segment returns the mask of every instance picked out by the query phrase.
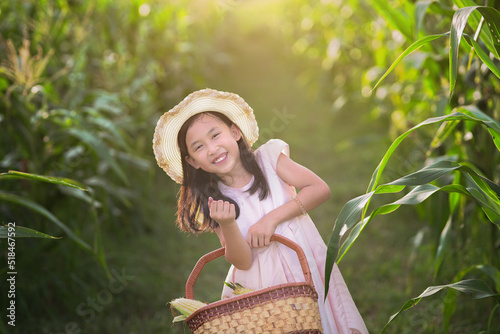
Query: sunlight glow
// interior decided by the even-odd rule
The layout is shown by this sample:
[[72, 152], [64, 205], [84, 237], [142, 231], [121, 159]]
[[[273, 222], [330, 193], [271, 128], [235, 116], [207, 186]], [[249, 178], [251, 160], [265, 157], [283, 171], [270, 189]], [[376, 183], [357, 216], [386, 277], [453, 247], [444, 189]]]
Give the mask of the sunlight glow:
[[371, 94], [371, 88], [368, 86], [363, 86], [361, 92], [363, 97], [369, 97]]
[[42, 86], [38, 85], [36, 85], [31, 88], [31, 93], [34, 94], [35, 94], [41, 91], [42, 90]]
[[150, 12], [150, 6], [147, 4], [142, 4], [139, 8], [139, 12], [141, 16], [147, 16]]

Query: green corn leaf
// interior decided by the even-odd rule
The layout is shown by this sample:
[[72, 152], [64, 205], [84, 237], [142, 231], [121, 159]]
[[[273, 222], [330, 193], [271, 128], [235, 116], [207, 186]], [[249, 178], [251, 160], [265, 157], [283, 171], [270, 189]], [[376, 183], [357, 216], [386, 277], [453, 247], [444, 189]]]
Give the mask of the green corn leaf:
[[412, 29], [410, 21], [408, 17], [404, 14], [394, 9], [387, 1], [383, 0], [374, 0], [373, 2], [374, 6], [386, 19], [392, 25], [403, 34], [406, 38], [411, 39], [412, 37]]
[[496, 196], [492, 197], [488, 196], [489, 189], [480, 187], [476, 184], [472, 187], [468, 187], [466, 188], [460, 185], [452, 184], [450, 185], [442, 186], [441, 190], [451, 193], [452, 192], [463, 194], [473, 198], [486, 215], [491, 222], [500, 226], [500, 205]]
[[[458, 281], [463, 279], [464, 277], [472, 272], [481, 272], [489, 277], [495, 285], [494, 288], [496, 291], [500, 291], [500, 271], [496, 268], [491, 266], [485, 265], [473, 265], [475, 266], [468, 267], [460, 271], [453, 279], [453, 281]], [[456, 301], [458, 296], [458, 292], [454, 290], [448, 290], [443, 303], [443, 309], [442, 313], [445, 332], [447, 332], [451, 318], [455, 311], [456, 307]]]
[[393, 63], [377, 82], [372, 89], [370, 93], [373, 92], [376, 88], [394, 69], [405, 57], [417, 50], [422, 46], [427, 43], [438, 38], [449, 35], [449, 33], [444, 33], [446, 34], [430, 35], [422, 38], [411, 44]]
[[459, 292], [464, 293], [470, 296], [475, 299], [480, 299], [490, 297], [495, 297], [498, 304], [500, 301], [500, 295], [495, 293], [485, 282], [480, 280], [474, 279], [469, 279], [445, 285], [433, 286], [428, 287], [424, 292], [417, 297], [411, 299], [406, 302], [401, 308], [398, 312], [391, 316], [388, 322], [382, 330], [381, 333], [384, 333], [388, 327], [390, 323], [404, 311], [414, 306], [419, 303], [421, 299], [431, 296], [444, 289], [452, 289]]
[[415, 9], [414, 13], [416, 28], [415, 35], [418, 39], [418, 33], [420, 32], [425, 16], [428, 11], [432, 13], [438, 14], [442, 16], [449, 17], [451, 18], [454, 14], [453, 10], [445, 4], [437, 0], [418, 0], [415, 4]]
[[499, 78], [500, 78], [500, 70], [490, 58], [489, 56], [476, 41], [468, 36], [464, 35], [465, 40], [469, 43], [468, 44], [474, 47], [475, 52], [484, 64]]
[[[494, 53], [497, 58], [499, 57], [500, 49], [500, 22], [500, 13], [492, 7], [478, 6], [471, 6], [458, 9], [453, 18], [451, 29], [449, 61], [450, 71], [450, 97], [452, 96], [456, 83], [458, 68], [458, 52], [462, 35], [470, 15], [476, 10], [480, 12], [486, 20], [489, 30], [486, 30], [486, 38], [481, 39], [490, 51]], [[470, 43], [472, 43], [476, 49], [476, 52], [481, 52], [483, 54], [478, 54], [483, 62], [486, 60], [485, 54], [476, 41]], [[477, 48], [474, 44], [477, 44]]]
[[[350, 221], [342, 223], [337, 221], [334, 227], [334, 231], [338, 231], [337, 224], [344, 227], [353, 226], [351, 231], [340, 247], [340, 239], [345, 233], [345, 231], [339, 235], [332, 234], [328, 247], [325, 270], [331, 270], [335, 261], [340, 262], [366, 225], [369, 222], [374, 218], [379, 215], [390, 213], [396, 210], [402, 205], [413, 205], [420, 204], [436, 192], [441, 191], [464, 194], [472, 197], [478, 200], [482, 195], [475, 192], [471, 191], [460, 185], [447, 185], [440, 188], [430, 184], [424, 184], [416, 187], [402, 198], [392, 203], [384, 205], [376, 209], [369, 217], [365, 218], [361, 221], [354, 220], [354, 217], [359, 216], [363, 208], [359, 207], [358, 212], [350, 215]], [[330, 275], [330, 271], [326, 271], [326, 282], [328, 282]], [[498, 215], [500, 212], [500, 205], [493, 211]], [[329, 286], [326, 283], [325, 287]]]
[[450, 122], [445, 122], [441, 124], [438, 130], [434, 136], [430, 145], [429, 146], [429, 151], [431, 151], [438, 147], [453, 133], [459, 123], [460, 125], [460, 121], [448, 121]]
[[82, 192], [77, 190], [73, 188], [58, 186], [58, 189], [65, 195], [73, 197], [78, 199], [90, 205], [92, 205], [96, 207], [97, 208], [102, 207], [102, 203], [99, 202], [94, 199], [93, 196], [89, 195], [89, 193]]
[[236, 288], [236, 285], [230, 282], [228, 282], [224, 281], [224, 284], [233, 290], [237, 289]]
[[433, 13], [434, 13], [451, 18], [454, 14], [455, 11], [449, 6], [445, 3], [441, 1], [437, 0], [430, 1], [431, 3], [429, 10]]
[[172, 322], [174, 323], [178, 322], [182, 322], [186, 320], [188, 317], [184, 315], [177, 315], [179, 316], [175, 316]]
[[[485, 37], [481, 39], [489, 50], [498, 58], [500, 58], [500, 12], [491, 7], [483, 6], [476, 6], [472, 1], [460, 1], [462, 5], [466, 4], [470, 5], [456, 11], [453, 17], [451, 28], [449, 33], [425, 36], [411, 44], [393, 63], [390, 67], [377, 82], [372, 89], [372, 92], [381, 82], [405, 57], [431, 41], [441, 37], [450, 35], [450, 51], [449, 55], [450, 81], [450, 97], [452, 96], [456, 83], [458, 68], [458, 55], [461, 38], [470, 16], [476, 29], [480, 25], [476, 15], [470, 15], [476, 10], [482, 14], [489, 29], [484, 30]], [[422, 1], [417, 4], [416, 9], [416, 14], [417, 28], [419, 28], [419, 23], [432, 1]], [[498, 70], [480, 47], [477, 54], [483, 62], [497, 75]], [[399, 16], [390, 14], [386, 17], [398, 28], [400, 24], [391, 19]], [[380, 7], [382, 12], [391, 12], [384, 7]], [[405, 30], [401, 30], [407, 38], [411, 38]], [[468, 43], [476, 48], [477, 41]]]
[[437, 3], [437, 1], [435, 0], [430, 0], [428, 1], [417, 1], [415, 4], [415, 15], [416, 29], [415, 34], [417, 38], [418, 36], [419, 31], [420, 32], [424, 18], [428, 8], [429, 8], [432, 3]]
[[[466, 188], [470, 191], [477, 191], [481, 193], [481, 198], [483, 199], [482, 203], [494, 210], [497, 206], [500, 207], [500, 202], [495, 192], [490, 189], [488, 185], [480, 175], [476, 174], [469, 173], [466, 177], [472, 183]], [[469, 169], [471, 167], [463, 167]]]
[[[481, 208], [493, 223], [500, 224], [497, 218], [500, 214], [500, 200], [496, 194], [476, 171], [472, 168], [453, 161], [439, 161], [431, 165], [427, 166], [416, 172], [398, 179], [388, 184], [378, 186], [376, 190], [360, 196], [348, 202], [342, 209], [336, 221], [328, 244], [325, 268], [325, 287], [328, 291], [331, 271], [335, 262], [340, 262], [346, 253], [355, 241], [368, 222], [379, 215], [390, 213], [396, 210], [402, 205], [415, 205], [421, 203], [438, 191], [463, 194], [475, 199]], [[404, 197], [392, 203], [380, 206], [376, 209], [366, 219], [364, 213], [372, 197], [377, 194], [377, 189], [390, 190], [397, 193], [407, 186], [417, 186]], [[428, 184], [440, 177], [458, 170], [469, 177], [471, 185], [467, 188], [459, 184], [453, 184], [440, 187]], [[345, 233], [350, 230], [349, 235], [340, 243]]]
[[438, 273], [440, 269], [445, 256], [452, 245], [451, 240], [452, 242], [452, 216], [451, 213], [441, 233], [437, 250], [436, 254], [434, 272], [434, 278], [436, 278]]
[[341, 239], [348, 230], [354, 227], [361, 218], [365, 207], [367, 207], [370, 201], [371, 197], [377, 193], [380, 194], [396, 193], [404, 189], [406, 186], [396, 185], [381, 185], [376, 190], [352, 199], [344, 205], [335, 223], [327, 250], [327, 258], [325, 267], [326, 277], [325, 284], [327, 292], [328, 290], [330, 273], [337, 258]]
[[109, 194], [121, 201], [125, 205], [128, 207], [131, 207], [132, 203], [129, 198], [133, 196], [130, 190], [126, 188], [120, 187], [110, 182], [106, 179], [102, 177], [98, 176], [93, 176], [85, 180], [85, 183], [94, 188], [99, 187], [105, 190]]
[[489, 132], [492, 137], [496, 147], [500, 152], [500, 124], [477, 108], [477, 106], [471, 105], [466, 106], [462, 106], [456, 109], [458, 111], [462, 113], [470, 116], [475, 119], [476, 122], [482, 122], [487, 128]]
[[[35, 230], [21, 226], [15, 226], [15, 238], [23, 237], [42, 238], [55, 239], [59, 239], [62, 237], [55, 237]], [[0, 238], [8, 238], [9, 236], [8, 226], [0, 226]]]
[[500, 213], [498, 209], [499, 205], [482, 191], [476, 188], [468, 188], [469, 191], [477, 201], [481, 204], [481, 208], [486, 215], [490, 221], [500, 226]]
[[[88, 122], [98, 126], [102, 129], [107, 133], [111, 135], [113, 140], [117, 143], [124, 149], [128, 151], [130, 148], [126, 143], [123, 137], [115, 123], [108, 119], [99, 116], [97, 111], [95, 114], [88, 118]], [[85, 110], [92, 109], [94, 108], [87, 108]]]
[[[460, 8], [476, 6], [478, 4], [473, 0], [453, 0], [453, 3], [457, 6], [455, 7]], [[475, 14], [471, 16], [471, 20], [476, 27], [479, 24], [480, 18], [478, 14]]]
[[[461, 167], [468, 174], [463, 174], [468, 182], [467, 190], [472, 194], [474, 194], [475, 199], [481, 204], [481, 207], [487, 208], [492, 211], [500, 214], [500, 200], [496, 192], [491, 189], [488, 182], [485, 182], [485, 178], [475, 172], [473, 168], [466, 166]], [[492, 222], [499, 223], [498, 220], [494, 220], [490, 219]]]
[[370, 181], [367, 192], [369, 192], [376, 188], [387, 163], [390, 158], [396, 149], [405, 138], [414, 131], [423, 126], [436, 123], [440, 123], [449, 120], [454, 120], [452, 114], [434, 118], [430, 118], [420, 123], [402, 134], [392, 143], [377, 167], [374, 172]]
[[338, 216], [337, 220], [346, 223], [343, 225], [339, 224], [334, 226], [333, 234], [338, 234], [341, 236], [349, 229], [360, 219], [362, 212], [363, 208], [368, 204], [372, 196], [376, 194], [384, 194], [395, 193], [399, 192], [405, 188], [405, 186], [399, 185], [380, 185], [376, 190], [366, 194], [362, 195], [351, 200], [345, 205]]
[[68, 130], [68, 133], [76, 137], [88, 145], [92, 149], [95, 151], [97, 155], [107, 163], [115, 172], [125, 184], [129, 183], [126, 175], [109, 152], [109, 149], [105, 143], [101, 139], [97, 137], [93, 134], [87, 131], [73, 128]]
[[492, 7], [484, 6], [478, 7], [477, 11], [481, 13], [489, 30], [485, 30], [487, 38], [482, 39], [489, 51], [493, 53], [496, 58], [500, 58], [500, 12], [496, 9]]
[[496, 291], [500, 291], [500, 270], [497, 268], [492, 266], [486, 265], [477, 265], [479, 266], [475, 266], [475, 269], [484, 273], [485, 274], [494, 282]]
[[[494, 12], [496, 11], [498, 13], [494, 8], [487, 6], [478, 6], [476, 2], [472, 0], [454, 0], [455, 4], [460, 8], [473, 7], [477, 7], [475, 12], [473, 10], [468, 19], [469, 24], [473, 30], [477, 31], [481, 25], [482, 14], [484, 19], [485, 18], [487, 22], [495, 22]], [[499, 56], [493, 44], [493, 37], [491, 34], [491, 28], [489, 29], [481, 29], [481, 33], [484, 35], [481, 39], [490, 51], [494, 53], [498, 58]], [[493, 11], [493, 16], [491, 19], [489, 13], [491, 11]], [[482, 13], [486, 11], [486, 15]]]
[[132, 166], [143, 171], [146, 171], [150, 169], [152, 165], [150, 160], [149, 160], [135, 156], [132, 155], [125, 152], [120, 151], [116, 151], [115, 154], [118, 160], [119, 160], [123, 161]]
[[341, 239], [347, 231], [355, 226], [361, 217], [362, 211], [365, 206], [369, 201], [371, 196], [373, 196], [373, 192], [352, 199], [345, 204], [340, 213], [336, 221], [328, 244], [326, 261], [325, 266], [325, 285], [326, 291], [328, 291], [329, 285], [329, 279], [335, 262], [338, 258], [338, 253], [341, 246]]
[[[395, 211], [399, 208], [401, 204], [388, 204], [380, 207], [373, 211], [371, 215], [365, 218], [354, 226], [347, 237], [338, 250], [337, 250], [332, 254], [337, 256], [337, 262], [340, 262], [351, 247], [357, 239], [362, 231], [369, 222], [375, 217], [379, 215], [383, 215], [391, 213]], [[327, 257], [328, 261], [330, 259]]]
[[476, 108], [471, 106], [464, 106], [453, 110], [452, 114], [427, 119], [403, 133], [393, 142], [378, 165], [373, 174], [368, 187], [367, 192], [371, 192], [376, 188], [387, 163], [390, 158], [396, 149], [405, 138], [414, 131], [424, 126], [432, 124], [441, 123], [447, 121], [471, 121], [479, 123], [487, 127], [498, 149], [500, 150], [500, 125]]
[[450, 69], [450, 99], [453, 94], [457, 80], [458, 66], [458, 50], [460, 47], [460, 41], [464, 30], [470, 15], [478, 6], [473, 6], [469, 7], [461, 8], [455, 12], [451, 26], [449, 63]]
[[488, 179], [484, 178], [483, 179], [488, 185], [491, 189], [491, 190], [495, 192], [498, 197], [500, 197], [500, 185], [499, 185]]
[[[327, 256], [326, 271], [328, 276], [333, 267], [333, 263], [337, 258], [341, 259], [343, 255], [338, 256], [338, 251], [340, 247], [340, 238], [350, 229], [356, 226], [360, 221], [366, 224], [364, 217], [364, 213], [371, 199], [374, 194], [373, 189], [377, 189], [378, 182], [389, 159], [399, 145], [410, 133], [423, 126], [436, 123], [441, 123], [445, 121], [461, 121], [465, 120], [470, 121], [479, 122], [487, 127], [494, 140], [498, 148], [499, 146], [498, 139], [500, 136], [500, 128], [499, 124], [474, 107], [463, 107], [459, 109], [467, 113], [463, 114], [456, 111], [449, 115], [427, 119], [399, 136], [391, 145], [376, 169], [373, 175], [368, 188], [367, 194], [360, 196], [350, 201], [345, 205], [336, 221], [328, 246]], [[423, 175], [427, 178], [419, 181], [418, 174], [409, 175], [404, 177], [403, 180], [396, 180], [390, 184], [396, 185], [399, 182], [404, 183], [408, 183], [413, 185], [427, 182], [433, 178], [451, 172], [460, 166], [449, 162], [440, 162], [440, 166], [427, 167], [428, 171], [424, 171], [420, 176]], [[357, 237], [362, 230], [362, 224], [354, 230], [344, 244], [343, 249], [347, 250]], [[483, 211], [488, 214], [492, 221], [496, 219], [495, 215], [490, 212], [491, 208], [482, 206]], [[491, 188], [482, 186], [487, 191], [493, 193]], [[471, 195], [468, 191], [463, 191], [464, 194]], [[447, 172], [438, 169], [447, 168]], [[490, 195], [491, 198], [496, 198], [496, 195]], [[492, 183], [491, 181], [486, 181], [485, 184]]]
[[74, 180], [67, 178], [51, 176], [41, 175], [10, 170], [6, 173], [0, 173], [0, 180], [4, 179], [17, 178], [22, 178], [45, 182], [60, 185], [67, 186], [79, 189], [79, 190], [88, 191], [87, 187], [80, 183]]
[[[451, 193], [449, 197], [449, 205], [450, 215], [453, 215], [456, 211], [460, 204], [460, 200], [462, 199], [461, 195], [458, 193]], [[457, 173], [454, 178], [453, 183], [454, 184], [460, 184], [461, 176], [461, 174]]]
[[402, 198], [394, 202], [393, 204], [402, 205], [416, 205], [421, 203], [440, 189], [439, 187], [429, 184], [423, 184], [415, 187], [407, 194]]
[[449, 69], [450, 75], [449, 79], [450, 83], [450, 99], [451, 97], [456, 83], [458, 68], [458, 53], [461, 39], [463, 31], [465, 28], [469, 15], [479, 6], [472, 6], [474, 7], [459, 8], [453, 17], [451, 28], [450, 44], [449, 63]]
[[92, 252], [92, 248], [84, 241], [73, 232], [68, 226], [63, 223], [55, 216], [48, 210], [37, 203], [31, 200], [24, 197], [9, 193], [0, 191], [0, 201], [5, 201], [21, 205], [30, 209], [40, 214], [49, 220], [60, 228], [72, 239], [79, 245], [83, 248], [87, 250]]
[[[440, 188], [430, 185], [428, 185], [413, 189], [410, 193], [398, 201], [388, 205], [383, 206], [374, 211], [368, 220], [364, 218], [364, 213], [372, 197], [376, 194], [401, 192], [407, 185], [421, 185], [434, 180], [439, 177], [454, 170], [461, 167], [458, 163], [452, 162], [440, 161], [435, 164], [426, 167], [422, 170], [412, 174], [403, 177], [388, 184], [378, 186], [376, 190], [360, 196], [349, 201], [342, 209], [335, 223], [330, 240], [328, 244], [326, 265], [325, 270], [327, 274], [327, 286], [329, 281], [329, 276], [335, 261], [340, 261], [352, 244], [357, 238], [364, 227], [371, 219], [380, 214], [386, 214], [394, 211], [402, 204], [418, 204]], [[340, 245], [341, 239], [347, 231], [353, 228], [348, 237], [344, 242], [342, 246]], [[429, 188], [433, 192], [429, 193]]]
[[[355, 220], [353, 219], [356, 215], [350, 216], [351, 220], [343, 225], [345, 230], [347, 230], [347, 226], [353, 226], [347, 238], [343, 241], [341, 246], [337, 248], [333, 247], [336, 245], [340, 245], [340, 238], [344, 235], [336, 236], [333, 232], [328, 247], [326, 263], [332, 262], [332, 266], [335, 261], [340, 262], [366, 225], [376, 216], [391, 213], [398, 209], [402, 205], [412, 205], [420, 203], [439, 190], [439, 188], [428, 184], [416, 187], [402, 198], [392, 203], [381, 206], [374, 210], [371, 215], [359, 221], [359, 219]], [[358, 217], [363, 209], [364, 208], [358, 208]]]
[[454, 161], [442, 160], [425, 167], [418, 171], [402, 177], [388, 184], [397, 185], [404, 185], [411, 186], [420, 185], [432, 182], [440, 177], [445, 175], [461, 167], [461, 165]]
[[120, 98], [119, 94], [115, 93], [111, 93], [101, 89], [98, 89], [94, 91], [96, 96], [94, 101], [93, 106], [96, 110], [107, 112], [115, 115], [119, 115], [123, 113], [123, 111], [120, 107]]

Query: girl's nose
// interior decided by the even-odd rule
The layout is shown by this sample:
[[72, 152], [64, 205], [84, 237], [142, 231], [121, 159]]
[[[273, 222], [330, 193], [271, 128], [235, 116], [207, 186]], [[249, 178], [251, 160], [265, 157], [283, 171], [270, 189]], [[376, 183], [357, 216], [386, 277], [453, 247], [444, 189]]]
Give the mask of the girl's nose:
[[219, 148], [219, 146], [215, 144], [209, 144], [208, 147], [208, 153], [211, 155], [213, 155], [217, 153]]

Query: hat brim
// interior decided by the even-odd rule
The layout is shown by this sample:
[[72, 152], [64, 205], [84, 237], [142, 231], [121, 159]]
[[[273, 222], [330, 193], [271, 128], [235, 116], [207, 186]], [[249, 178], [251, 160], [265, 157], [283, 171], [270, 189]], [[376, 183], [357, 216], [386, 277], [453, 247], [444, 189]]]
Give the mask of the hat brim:
[[172, 109], [164, 113], [158, 121], [155, 130], [153, 141], [153, 149], [158, 165], [176, 182], [182, 184], [183, 180], [182, 160], [177, 142], [177, 136], [182, 126], [188, 119], [197, 114], [210, 111], [222, 113], [238, 126], [250, 146], [258, 140], [258, 126], [252, 108], [239, 96], [233, 93], [223, 92], [210, 89], [204, 89], [192, 93]]

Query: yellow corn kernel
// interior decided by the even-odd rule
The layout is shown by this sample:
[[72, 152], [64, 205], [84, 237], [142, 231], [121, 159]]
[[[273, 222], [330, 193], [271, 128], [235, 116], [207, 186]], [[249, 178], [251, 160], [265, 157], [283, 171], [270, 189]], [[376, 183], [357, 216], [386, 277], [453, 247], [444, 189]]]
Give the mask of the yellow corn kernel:
[[253, 289], [246, 288], [241, 285], [242, 284], [237, 283], [233, 284], [233, 283], [224, 282], [226, 286], [227, 286], [234, 290], [233, 293], [233, 295], [239, 295], [247, 293], [254, 291]]
[[239, 295], [247, 293], [254, 291], [253, 289], [246, 288], [237, 283], [237, 287], [234, 289], [233, 294], [235, 295]]

